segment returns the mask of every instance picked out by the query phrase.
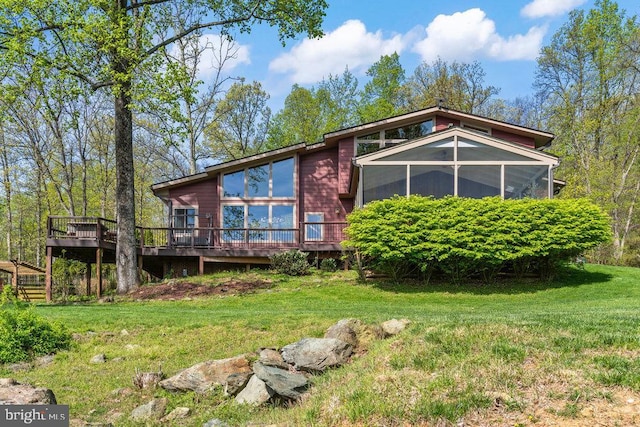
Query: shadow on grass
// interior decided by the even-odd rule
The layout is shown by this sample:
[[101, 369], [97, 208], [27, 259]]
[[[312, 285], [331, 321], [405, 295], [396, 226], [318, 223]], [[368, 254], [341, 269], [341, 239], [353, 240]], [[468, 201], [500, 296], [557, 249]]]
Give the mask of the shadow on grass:
[[587, 269], [568, 267], [559, 271], [554, 280], [546, 280], [530, 277], [518, 279], [507, 276], [500, 276], [492, 283], [488, 284], [479, 279], [471, 279], [459, 284], [454, 284], [449, 281], [446, 276], [433, 278], [428, 283], [413, 279], [408, 279], [400, 282], [396, 282], [386, 279], [371, 279], [366, 282], [384, 291], [399, 293], [433, 293], [437, 292], [475, 294], [479, 295], [502, 294], [518, 294], [533, 293], [544, 290], [555, 289], [609, 282], [615, 277], [611, 274], [591, 271]]

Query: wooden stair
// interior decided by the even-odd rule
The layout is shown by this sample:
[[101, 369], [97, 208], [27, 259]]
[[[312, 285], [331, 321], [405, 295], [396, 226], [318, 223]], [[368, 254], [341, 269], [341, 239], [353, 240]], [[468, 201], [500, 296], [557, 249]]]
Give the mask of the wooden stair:
[[18, 299], [28, 302], [42, 302], [46, 301], [46, 291], [44, 286], [32, 285], [19, 285], [18, 288]]

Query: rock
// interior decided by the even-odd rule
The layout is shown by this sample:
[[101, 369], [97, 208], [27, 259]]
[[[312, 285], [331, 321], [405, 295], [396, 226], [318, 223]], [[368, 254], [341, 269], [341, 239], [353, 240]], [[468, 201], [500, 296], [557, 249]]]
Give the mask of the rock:
[[162, 419], [163, 422], [186, 418], [187, 417], [191, 414], [191, 409], [187, 407], [177, 407], [164, 417]]
[[21, 363], [16, 363], [8, 365], [7, 368], [10, 371], [15, 373], [16, 372], [31, 370], [32, 366], [30, 363], [26, 362], [19, 362]]
[[47, 404], [57, 404], [57, 402], [54, 394], [50, 389], [34, 387], [28, 384], [19, 383], [11, 378], [0, 379], [0, 404], [9, 405]]
[[134, 409], [131, 414], [131, 418], [137, 421], [143, 421], [161, 418], [164, 415], [168, 402], [167, 398], [158, 398], [152, 400], [149, 402]]
[[357, 319], [343, 319], [329, 328], [325, 334], [324, 338], [331, 338], [338, 339], [352, 345], [355, 349], [358, 345], [358, 339], [356, 331], [362, 328], [362, 323]]
[[97, 354], [91, 358], [90, 363], [95, 364], [105, 363], [106, 361], [106, 355], [104, 354]]
[[164, 377], [163, 371], [153, 372], [141, 372], [136, 369], [136, 372], [133, 378], [133, 384], [140, 389], [155, 388], [158, 384]]
[[252, 372], [243, 372], [239, 373], [234, 373], [228, 376], [225, 382], [224, 391], [225, 395], [230, 396], [234, 396], [238, 394], [246, 386], [249, 381], [251, 376], [253, 375]]
[[207, 422], [203, 424], [203, 427], [229, 427], [228, 424], [221, 420], [217, 419], [212, 419]]
[[260, 350], [259, 357], [259, 362], [267, 366], [271, 366], [278, 367], [282, 369], [289, 369], [290, 365], [284, 362], [282, 355], [277, 351], [273, 349], [266, 348]]
[[49, 365], [50, 364], [54, 362], [55, 356], [53, 355], [46, 355], [44, 356], [38, 357], [35, 362], [36, 362], [36, 365], [41, 366]]
[[253, 375], [243, 390], [235, 398], [236, 402], [240, 404], [245, 404], [258, 406], [268, 402], [271, 397], [275, 394], [273, 390], [268, 387], [266, 383], [255, 375]]
[[386, 336], [390, 336], [395, 335], [401, 332], [405, 329], [407, 325], [411, 323], [408, 319], [403, 319], [399, 320], [395, 319], [392, 319], [382, 323], [381, 326]]
[[247, 359], [243, 354], [232, 358], [202, 362], [184, 370], [173, 376], [160, 382], [159, 385], [163, 388], [170, 391], [194, 391], [203, 393], [212, 388], [219, 385], [224, 386], [228, 377], [232, 374], [237, 373], [251, 372], [251, 368]]
[[286, 346], [282, 350], [283, 359], [287, 362], [293, 365], [298, 369], [312, 372], [323, 371], [328, 368], [339, 366], [347, 362], [353, 351], [353, 346], [341, 340], [333, 338], [305, 338], [297, 342]]
[[128, 331], [126, 329], [122, 329], [120, 332], [121, 337], [122, 336], [126, 336], [130, 335]]
[[255, 362], [253, 366], [254, 375], [266, 383], [266, 385], [278, 395], [290, 399], [298, 399], [308, 386], [308, 381], [305, 375], [293, 373], [274, 367], [266, 366], [259, 362]]

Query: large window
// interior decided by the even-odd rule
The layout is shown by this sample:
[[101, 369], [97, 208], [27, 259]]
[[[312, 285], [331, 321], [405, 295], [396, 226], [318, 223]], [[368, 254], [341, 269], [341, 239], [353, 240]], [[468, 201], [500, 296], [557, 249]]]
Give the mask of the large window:
[[288, 158], [286, 159], [265, 164], [226, 174], [223, 175], [223, 198], [246, 198], [250, 199], [263, 198], [294, 198], [294, 158]]
[[271, 242], [293, 242], [296, 236], [292, 230], [294, 226], [294, 182], [295, 164], [294, 157], [276, 161], [230, 173], [223, 175], [222, 191], [223, 195], [222, 214], [223, 240], [228, 241]]
[[279, 204], [246, 204], [234, 205], [226, 204], [222, 208], [223, 239], [227, 241], [273, 242], [293, 242], [295, 238], [294, 229], [294, 204], [285, 205]]

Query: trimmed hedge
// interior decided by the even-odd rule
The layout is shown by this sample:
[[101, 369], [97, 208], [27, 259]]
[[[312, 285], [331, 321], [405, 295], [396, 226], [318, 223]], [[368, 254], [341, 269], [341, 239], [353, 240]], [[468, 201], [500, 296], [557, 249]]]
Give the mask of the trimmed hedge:
[[537, 199], [503, 200], [497, 197], [478, 199], [451, 197], [440, 199], [418, 196], [394, 198], [372, 202], [348, 215], [347, 240], [343, 244], [346, 248], [354, 249], [368, 267], [381, 271], [396, 279], [418, 272], [428, 277], [434, 270], [440, 270], [457, 282], [471, 275], [478, 275], [490, 282], [498, 272], [508, 268], [519, 276], [527, 272], [535, 271], [543, 277], [550, 277], [557, 266], [610, 239], [609, 219], [598, 206], [585, 199]]

